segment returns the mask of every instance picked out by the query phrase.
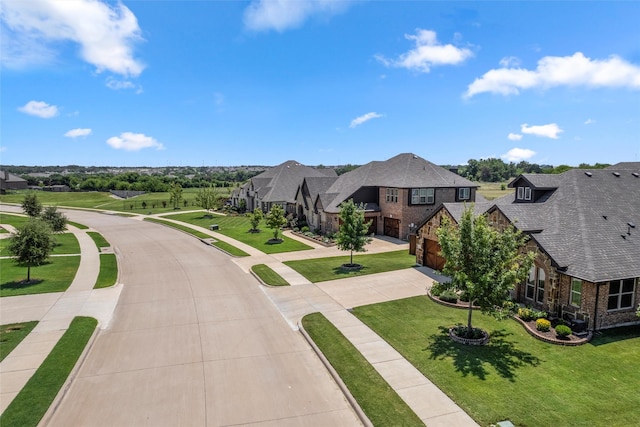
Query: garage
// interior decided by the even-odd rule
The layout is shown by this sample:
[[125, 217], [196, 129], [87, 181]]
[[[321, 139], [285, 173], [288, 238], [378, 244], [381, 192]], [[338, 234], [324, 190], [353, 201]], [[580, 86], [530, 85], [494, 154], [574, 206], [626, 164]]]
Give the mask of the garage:
[[371, 221], [371, 225], [370, 225], [367, 233], [370, 235], [373, 234], [378, 234], [377, 229], [377, 217], [366, 217], [365, 220], [365, 222]]
[[440, 254], [441, 247], [437, 241], [429, 239], [424, 239], [423, 265], [427, 266], [436, 270], [441, 271], [446, 261]]
[[384, 235], [397, 238], [400, 238], [400, 220], [398, 219], [384, 217]]

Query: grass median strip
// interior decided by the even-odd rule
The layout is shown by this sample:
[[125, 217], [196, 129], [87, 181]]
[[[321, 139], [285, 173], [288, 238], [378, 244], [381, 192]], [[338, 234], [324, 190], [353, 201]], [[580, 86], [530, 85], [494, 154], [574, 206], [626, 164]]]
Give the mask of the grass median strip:
[[37, 324], [37, 321], [32, 321], [30, 322], [26, 322], [10, 324], [0, 326], [0, 361], [2, 361], [31, 331]]
[[0, 425], [28, 427], [37, 426], [76, 364], [97, 325], [97, 319], [86, 317], [76, 317], [72, 321], [68, 329], [61, 338], [44, 361], [0, 417]]
[[86, 225], [71, 221], [67, 221], [67, 224], [71, 225], [79, 229], [87, 229], [90, 227], [86, 226]]
[[335, 326], [320, 313], [314, 313], [306, 316], [302, 319], [302, 324], [307, 332], [329, 361], [349, 390], [371, 422], [376, 426], [424, 426], [422, 422], [417, 416], [361, 354], [342, 334]]
[[94, 289], [103, 288], [113, 286], [116, 282], [118, 273], [118, 269], [117, 260], [115, 254], [100, 254], [100, 269], [99, 273]]
[[96, 245], [99, 250], [106, 247], [110, 247], [109, 243], [100, 233], [96, 232], [87, 232], [87, 236], [88, 234], [92, 239]]
[[[200, 239], [213, 239], [211, 236], [187, 226], [170, 221], [154, 218], [145, 218], [145, 222], [146, 221], [152, 222], [168, 226], [182, 231], [192, 235]], [[218, 240], [214, 241], [211, 244], [228, 253], [233, 256], [241, 257], [248, 256], [249, 254], [228, 243]]]
[[349, 263], [350, 259], [349, 255], [305, 260], [287, 261], [283, 263], [288, 265], [313, 283], [324, 281], [332, 280], [365, 275], [410, 268], [415, 265], [415, 256], [409, 254], [407, 250], [396, 251], [374, 254], [353, 255], [353, 262], [363, 266], [360, 270], [350, 271], [341, 269], [342, 264]]
[[576, 347], [566, 347], [551, 344], [532, 338], [516, 320], [497, 321], [493, 317], [474, 313], [474, 325], [488, 331], [492, 337], [486, 346], [467, 346], [450, 341], [448, 328], [457, 324], [465, 324], [467, 312], [437, 304], [423, 296], [354, 308], [353, 313], [392, 346], [481, 425], [489, 425], [507, 419], [517, 426], [550, 426], [559, 425], [586, 426], [618, 426], [637, 425], [640, 415], [640, 351], [640, 325], [603, 331], [589, 343]]
[[271, 268], [264, 264], [258, 264], [251, 267], [252, 271], [266, 284], [272, 286], [289, 286], [290, 284], [283, 278]]

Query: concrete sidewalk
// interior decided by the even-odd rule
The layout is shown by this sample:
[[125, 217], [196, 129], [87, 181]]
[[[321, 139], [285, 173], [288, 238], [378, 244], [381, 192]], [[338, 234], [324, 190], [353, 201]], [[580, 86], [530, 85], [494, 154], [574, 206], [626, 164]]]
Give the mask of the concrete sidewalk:
[[6, 297], [0, 298], [1, 314], [1, 324], [10, 324], [38, 320], [38, 324], [30, 334], [0, 363], [0, 382], [2, 386], [0, 394], [0, 414], [4, 411], [47, 356], [70, 325], [72, 319], [77, 316], [95, 317], [101, 330], [108, 326], [122, 289], [122, 284], [103, 289], [93, 289], [100, 271], [100, 255], [94, 242], [85, 230], [80, 230], [72, 226], [67, 226], [78, 240], [81, 251], [80, 263], [73, 281], [65, 292]]

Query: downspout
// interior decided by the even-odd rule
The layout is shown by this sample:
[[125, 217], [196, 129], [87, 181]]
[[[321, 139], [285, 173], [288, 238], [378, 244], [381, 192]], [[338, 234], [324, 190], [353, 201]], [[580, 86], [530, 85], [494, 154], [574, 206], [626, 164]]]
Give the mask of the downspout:
[[593, 329], [594, 333], [596, 331], [598, 314], [598, 306], [599, 296], [600, 284], [596, 282], [596, 296], [594, 310], [594, 320]]

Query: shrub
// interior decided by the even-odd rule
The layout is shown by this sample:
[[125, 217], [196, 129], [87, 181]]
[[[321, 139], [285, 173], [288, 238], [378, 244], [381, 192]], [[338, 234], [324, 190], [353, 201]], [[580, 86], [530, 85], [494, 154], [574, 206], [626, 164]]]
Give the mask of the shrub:
[[558, 338], [563, 339], [567, 338], [571, 333], [572, 332], [570, 328], [570, 327], [567, 326], [563, 324], [559, 324], [561, 325], [556, 326], [555, 331]]
[[522, 307], [518, 309], [518, 317], [524, 321], [530, 321], [535, 319], [534, 312], [534, 310], [528, 307]]
[[455, 325], [454, 332], [456, 336], [472, 339], [480, 339], [485, 336], [483, 330], [479, 328], [472, 328], [470, 334], [467, 326], [459, 325]]
[[542, 318], [538, 318], [536, 321], [536, 329], [542, 332], [547, 332], [550, 330], [551, 324], [549, 320]]
[[437, 281], [434, 281], [430, 289], [430, 291], [431, 295], [437, 297], [445, 290], [441, 283]]
[[454, 292], [450, 290], [445, 290], [439, 295], [439, 299], [446, 302], [453, 303], [457, 303], [458, 297], [458, 295]]
[[460, 301], [467, 302], [469, 302], [469, 296], [467, 292], [461, 292], [461, 294], [459, 296]]
[[302, 226], [300, 229], [302, 233], [306, 233], [310, 231], [309, 227], [305, 225], [306, 226]]
[[546, 319], [547, 317], [547, 313], [544, 311], [533, 310], [533, 314], [535, 319], [539, 319], [543, 318]]

